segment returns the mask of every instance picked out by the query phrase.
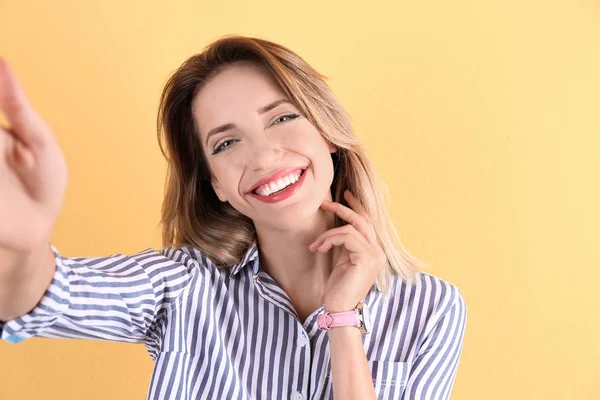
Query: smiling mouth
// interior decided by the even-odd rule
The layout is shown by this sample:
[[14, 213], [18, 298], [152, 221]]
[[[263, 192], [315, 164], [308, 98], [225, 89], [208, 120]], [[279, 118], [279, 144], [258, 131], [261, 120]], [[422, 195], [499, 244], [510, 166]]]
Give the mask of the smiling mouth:
[[298, 183], [308, 168], [303, 168], [305, 169], [302, 169], [300, 174], [298, 178], [295, 182], [291, 183], [288, 185], [277, 191], [265, 196], [259, 194], [257, 191], [259, 188], [254, 189], [251, 193], [257, 196], [266, 197], [270, 197], [280, 193], [288, 189]]

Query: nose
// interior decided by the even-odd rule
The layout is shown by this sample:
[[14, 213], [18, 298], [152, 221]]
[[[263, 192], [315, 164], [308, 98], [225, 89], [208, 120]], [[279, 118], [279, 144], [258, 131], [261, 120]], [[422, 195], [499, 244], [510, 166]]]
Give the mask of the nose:
[[280, 165], [280, 161], [283, 155], [283, 151], [280, 144], [273, 138], [263, 132], [262, 134], [255, 136], [255, 139], [251, 142], [249, 155], [250, 157], [248, 166], [251, 171], [267, 170], [271, 168], [275, 165]]

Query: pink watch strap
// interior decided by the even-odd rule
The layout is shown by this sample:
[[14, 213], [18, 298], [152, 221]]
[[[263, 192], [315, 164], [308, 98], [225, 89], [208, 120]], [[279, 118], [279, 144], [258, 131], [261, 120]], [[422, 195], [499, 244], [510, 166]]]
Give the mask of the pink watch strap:
[[319, 329], [328, 330], [333, 327], [352, 326], [360, 326], [359, 312], [356, 310], [351, 310], [353, 311], [334, 313], [324, 312], [318, 315], [317, 321]]

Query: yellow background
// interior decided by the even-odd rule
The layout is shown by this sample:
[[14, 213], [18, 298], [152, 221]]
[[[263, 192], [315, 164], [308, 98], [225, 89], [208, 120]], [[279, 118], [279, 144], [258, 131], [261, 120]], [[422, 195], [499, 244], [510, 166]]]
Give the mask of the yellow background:
[[[468, 324], [452, 399], [600, 399], [600, 395], [599, 240], [600, 102], [600, 4], [596, 1], [358, 1], [144, 1], [0, 1], [0, 55], [11, 63], [36, 108], [53, 127], [67, 159], [70, 175], [64, 208], [54, 231], [53, 242], [65, 256], [97, 256], [160, 247], [158, 224], [166, 168], [155, 138], [154, 123], [160, 91], [169, 74], [188, 57], [222, 34], [236, 33], [260, 36], [287, 45], [332, 79], [330, 83], [349, 113], [390, 189], [395, 223], [409, 251], [433, 266], [428, 271], [461, 287], [468, 306]], [[154, 367], [143, 345], [69, 340], [31, 339], [17, 346], [0, 342], [0, 399], [143, 399]]]

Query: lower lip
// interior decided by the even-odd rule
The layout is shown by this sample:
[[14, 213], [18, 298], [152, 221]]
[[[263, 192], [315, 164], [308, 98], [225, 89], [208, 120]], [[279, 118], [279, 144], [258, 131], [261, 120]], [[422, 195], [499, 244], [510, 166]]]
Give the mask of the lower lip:
[[278, 192], [275, 194], [268, 196], [260, 196], [254, 193], [250, 193], [249, 195], [254, 198], [260, 201], [267, 203], [274, 203], [282, 201], [290, 197], [298, 191], [302, 185], [305, 179], [307, 169], [306, 168], [297, 182], [287, 187], [282, 191]]

